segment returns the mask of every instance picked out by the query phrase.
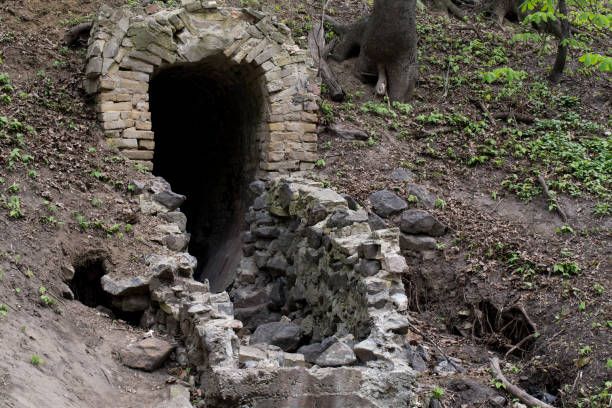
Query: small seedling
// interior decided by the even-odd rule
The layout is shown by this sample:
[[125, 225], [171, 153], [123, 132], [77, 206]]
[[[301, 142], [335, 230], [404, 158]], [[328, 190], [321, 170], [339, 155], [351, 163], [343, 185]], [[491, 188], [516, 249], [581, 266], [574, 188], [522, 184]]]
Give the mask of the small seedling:
[[316, 163], [315, 164], [316, 167], [320, 168], [324, 167], [326, 163], [325, 162], [323, 159], [318, 159]]
[[432, 398], [439, 400], [444, 394], [444, 389], [440, 387], [435, 387], [432, 392]]
[[592, 351], [592, 347], [590, 346], [586, 346], [584, 347], [579, 349], [580, 354], [584, 356], [589, 355]]
[[41, 365], [44, 364], [44, 360], [41, 358], [36, 354], [35, 354], [31, 356], [31, 364], [35, 366]]
[[0, 317], [6, 317], [7, 315], [8, 310], [8, 306], [5, 304], [0, 303]]
[[438, 198], [435, 203], [435, 207], [438, 208], [444, 209], [446, 205], [446, 202], [442, 199]]

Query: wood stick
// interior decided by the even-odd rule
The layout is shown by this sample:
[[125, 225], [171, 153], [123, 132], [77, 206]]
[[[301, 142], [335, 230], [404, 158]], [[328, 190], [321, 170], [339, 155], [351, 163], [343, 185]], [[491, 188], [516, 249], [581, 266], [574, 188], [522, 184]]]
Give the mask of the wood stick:
[[504, 384], [506, 391], [518, 398], [524, 403], [530, 407], [537, 406], [541, 408], [554, 408], [554, 407], [541, 401], [525, 392], [525, 391], [511, 383], [506, 379], [501, 370], [499, 364], [499, 360], [497, 357], [493, 357], [490, 361], [491, 365], [491, 368], [498, 379]]
[[498, 129], [497, 128], [497, 125], [494, 118], [491, 115], [488, 110], [486, 106], [482, 101], [474, 99], [470, 99], [473, 103], [477, 105], [486, 115], [490, 122], [494, 130]]
[[323, 25], [318, 21], [313, 23], [313, 28], [308, 35], [308, 45], [311, 51], [311, 55], [315, 63], [319, 68], [319, 73], [323, 82], [326, 86], [332, 100], [335, 101], [341, 101], [345, 99], [345, 94], [331, 69], [326, 61], [327, 54], [320, 52], [325, 49], [326, 51]]
[[526, 123], [532, 123], [536, 120], [535, 119], [534, 117], [529, 115], [519, 114], [511, 112], [499, 112], [493, 114], [493, 118], [496, 119], [506, 119], [513, 118], [518, 121], [520, 121]]
[[547, 199], [555, 204], [555, 208], [558, 213], [561, 217], [564, 223], [567, 223], [568, 218], [567, 217], [567, 216], [561, 207], [559, 202], [555, 199], [557, 198], [552, 197], [549, 191], [545, 180], [542, 175], [538, 175], [538, 180], [543, 190], [543, 193]]

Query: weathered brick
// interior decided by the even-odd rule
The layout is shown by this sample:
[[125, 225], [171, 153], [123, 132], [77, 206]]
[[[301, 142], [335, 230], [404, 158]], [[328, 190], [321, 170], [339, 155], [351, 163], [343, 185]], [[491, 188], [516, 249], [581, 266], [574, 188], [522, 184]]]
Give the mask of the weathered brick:
[[316, 152], [317, 150], [317, 144], [315, 143], [302, 143], [303, 149], [304, 150], [310, 152]]
[[268, 171], [288, 171], [297, 170], [299, 167], [299, 161], [295, 160], [294, 161], [288, 160], [290, 161], [283, 161], [271, 163], [267, 162], [260, 163], [260, 169]]
[[153, 154], [155, 153], [151, 150], [123, 150], [121, 153], [126, 157], [130, 159], [137, 160], [149, 160], [153, 159]]
[[276, 132], [271, 132], [270, 137], [270, 141], [300, 141], [300, 136], [298, 133], [292, 132], [284, 132], [274, 131]]
[[318, 116], [315, 114], [308, 112], [301, 112], [301, 120], [305, 121], [306, 122], [318, 123]]
[[177, 57], [175, 53], [168, 50], [154, 43], [152, 43], [147, 46], [147, 50], [149, 51], [155, 55], [160, 57], [164, 60], [170, 63], [174, 63], [175, 62]]
[[154, 150], [155, 144], [156, 143], [152, 140], [145, 140], [141, 139], [137, 141], [140, 149], [150, 150]]
[[267, 156], [267, 160], [271, 162], [276, 162], [286, 160], [290, 157], [287, 157], [287, 153], [283, 152], [276, 152], [272, 151], [274, 152], [268, 152]]
[[148, 73], [152, 73], [154, 69], [153, 65], [146, 62], [129, 57], [125, 57], [121, 63], [121, 67], [131, 69], [137, 71]]
[[318, 137], [316, 133], [305, 133], [304, 135], [303, 133], [301, 140], [304, 142], [312, 142], [316, 143], [318, 139]]
[[138, 130], [134, 128], [127, 128], [129, 129], [125, 129], [123, 133], [123, 137], [129, 139], [148, 139], [153, 140], [154, 138], [154, 133], [151, 131]]
[[112, 138], [111, 138], [110, 137], [107, 141], [108, 145], [112, 147], [116, 147], [122, 149], [132, 149], [132, 148], [136, 149], [138, 146], [138, 141], [135, 139]]
[[123, 129], [134, 126], [134, 121], [129, 119], [127, 120], [106, 121], [102, 123], [103, 130], [107, 130]]
[[286, 129], [289, 131], [302, 132], [306, 133], [307, 132], [315, 132], [316, 130], [316, 124], [312, 123], [296, 122], [286, 122]]
[[149, 82], [150, 76], [149, 74], [141, 72], [133, 71], [119, 71], [117, 74], [118, 77], [129, 80], [141, 82]]
[[115, 121], [120, 119], [120, 112], [116, 111], [117, 112], [109, 112], [99, 113], [98, 116], [98, 120], [103, 121]]
[[161, 65], [162, 61], [160, 57], [149, 52], [143, 51], [131, 51], [129, 55], [130, 58], [133, 59], [139, 60], [151, 65], [157, 66]]
[[316, 162], [318, 158], [318, 157], [317, 153], [313, 152], [309, 152], [293, 151], [288, 154], [290, 160], [291, 159], [309, 162]]
[[139, 130], [150, 130], [152, 129], [152, 125], [151, 122], [143, 121], [136, 121], [135, 124], [136, 129]]
[[98, 112], [102, 112], [123, 111], [132, 109], [132, 105], [131, 102], [121, 102], [117, 103], [113, 102], [106, 102], [98, 105]]
[[124, 90], [135, 92], [148, 92], [149, 84], [145, 82], [136, 81], [124, 79], [120, 79], [118, 82], [118, 88]]
[[269, 130], [272, 131], [280, 131], [285, 130], [285, 123], [283, 122], [278, 122], [274, 123], [269, 123]]

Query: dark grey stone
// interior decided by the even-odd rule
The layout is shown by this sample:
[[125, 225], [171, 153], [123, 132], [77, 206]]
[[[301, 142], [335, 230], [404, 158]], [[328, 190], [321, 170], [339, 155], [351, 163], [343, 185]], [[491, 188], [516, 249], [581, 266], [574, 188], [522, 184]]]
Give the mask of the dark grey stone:
[[279, 347], [285, 351], [290, 352], [296, 350], [301, 340], [302, 335], [300, 327], [290, 322], [275, 322], [259, 325], [249, 340], [251, 345], [261, 343], [274, 345]]
[[412, 349], [410, 346], [406, 351], [407, 355], [407, 361], [415, 371], [419, 372], [423, 372], [427, 370], [427, 365], [426, 363], [418, 352], [418, 351]]
[[369, 200], [375, 213], [381, 217], [386, 218], [407, 208], [407, 203], [402, 199], [392, 192], [388, 190], [380, 190], [370, 195]]
[[325, 350], [316, 360], [316, 364], [323, 367], [335, 367], [352, 364], [356, 362], [356, 357], [350, 346], [341, 342], [336, 342]]
[[254, 330], [260, 325], [273, 322], [277, 322], [282, 316], [278, 313], [272, 312], [268, 309], [267, 304], [258, 305], [242, 308], [234, 308], [234, 318], [239, 320], [243, 323], [243, 327], [250, 330]]
[[249, 184], [249, 190], [254, 196], [258, 196], [262, 194], [265, 190], [265, 184], [264, 182], [260, 180], [256, 180]]
[[308, 225], [313, 225], [318, 223], [326, 218], [328, 214], [327, 210], [321, 203], [317, 202], [311, 207], [308, 219]]
[[293, 197], [293, 192], [290, 187], [288, 183], [284, 183], [279, 186], [278, 191], [278, 196], [277, 200], [281, 208], [285, 209], [289, 207], [290, 204]]
[[368, 140], [369, 136], [366, 132], [360, 129], [353, 127], [349, 125], [337, 123], [333, 123], [328, 126], [328, 131], [332, 134], [347, 140]]
[[392, 180], [396, 181], [405, 182], [413, 182], [415, 177], [414, 174], [405, 168], [401, 167], [397, 167], [399, 168], [394, 169], [391, 174], [390, 176]]
[[185, 232], [187, 223], [187, 218], [182, 212], [178, 211], [171, 212], [159, 214], [160, 217], [167, 222], [176, 224], [181, 232]]
[[251, 307], [268, 303], [268, 296], [266, 292], [263, 288], [258, 288], [254, 289], [247, 287], [239, 288], [233, 291], [232, 290], [232, 295], [235, 308], [242, 308]]
[[376, 259], [379, 257], [381, 250], [380, 244], [374, 243], [364, 243], [359, 246], [358, 251], [360, 258], [371, 259]]
[[134, 187], [131, 193], [138, 195], [143, 193], [145, 188], [145, 183], [135, 180], [131, 183]]
[[322, 241], [323, 233], [322, 229], [313, 227], [307, 227], [304, 231], [305, 237], [306, 235], [308, 245], [312, 248], [317, 249], [321, 246]]
[[272, 310], [280, 310], [285, 304], [287, 297], [287, 286], [285, 277], [281, 277], [276, 279], [272, 287], [269, 298], [269, 308]]
[[168, 235], [162, 239], [163, 244], [170, 250], [178, 252], [182, 252], [186, 250], [189, 244], [190, 234], [186, 233], [181, 234], [174, 234]]
[[357, 202], [353, 197], [347, 194], [342, 194], [342, 196], [347, 202], [348, 208], [351, 210], [356, 210], [359, 208], [359, 204]]
[[466, 371], [463, 367], [456, 363], [452, 363], [447, 360], [443, 360], [434, 367], [433, 371], [438, 374], [443, 373], [451, 373], [458, 372], [463, 373]]
[[243, 242], [249, 244], [247, 243], [252, 243], [256, 241], [257, 239], [255, 235], [252, 232], [248, 231], [244, 233], [243, 238]]
[[326, 227], [331, 228], [341, 228], [352, 224], [352, 222], [349, 218], [347, 212], [340, 210], [336, 210], [329, 218], [326, 224]]
[[154, 200], [163, 205], [171, 211], [172, 211], [179, 207], [185, 201], [186, 197], [183, 195], [177, 194], [171, 191], [164, 191], [159, 193], [158, 193], [153, 196]]
[[315, 364], [317, 359], [324, 350], [321, 344], [322, 343], [314, 343], [300, 347], [297, 351], [297, 353], [303, 354], [306, 362], [313, 364]]
[[444, 234], [447, 228], [441, 223], [430, 213], [424, 210], [407, 210], [402, 213], [400, 224], [400, 230], [406, 234], [424, 234], [432, 236], [440, 236]]
[[384, 220], [376, 214], [374, 213], [368, 213], [368, 223], [370, 227], [371, 230], [374, 231], [388, 228]]
[[404, 251], [404, 250], [417, 251], [432, 250], [436, 248], [436, 240], [433, 238], [428, 236], [414, 235], [400, 234], [400, 239], [399, 241], [401, 250]]
[[266, 211], [256, 211], [255, 214], [255, 218], [253, 222], [254, 225], [259, 226], [272, 226], [276, 224], [276, 220]]
[[273, 272], [280, 274], [284, 274], [284, 273], [289, 265], [286, 259], [282, 253], [278, 252], [267, 261], [265, 266], [268, 271]]
[[277, 227], [269, 226], [261, 226], [263, 227], [258, 227], [252, 230], [253, 233], [259, 238], [267, 238], [269, 239], [276, 238], [280, 235], [280, 231]]
[[268, 198], [268, 194], [266, 193], [262, 193], [264, 194], [259, 195], [254, 201], [252, 206], [254, 210], [260, 210], [264, 209], [267, 203]]
[[258, 268], [263, 268], [266, 264], [270, 256], [266, 251], [255, 251], [255, 252], [253, 256], [256, 264]]
[[381, 265], [379, 261], [377, 260], [362, 260], [359, 265], [359, 271], [362, 275], [367, 277], [376, 275], [380, 270], [381, 269]]
[[422, 205], [427, 208], [434, 208], [436, 203], [437, 197], [426, 189], [424, 186], [417, 184], [408, 184], [405, 186], [407, 194], [415, 196], [418, 200], [418, 204]]

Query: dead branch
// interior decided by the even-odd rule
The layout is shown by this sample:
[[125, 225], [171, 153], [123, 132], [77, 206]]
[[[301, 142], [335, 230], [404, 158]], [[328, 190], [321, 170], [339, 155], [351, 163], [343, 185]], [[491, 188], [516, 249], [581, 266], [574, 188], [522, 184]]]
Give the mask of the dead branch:
[[323, 25], [319, 21], [313, 23], [313, 28], [308, 35], [308, 45], [311, 51], [311, 55], [315, 63], [319, 68], [319, 74], [321, 77], [323, 82], [326, 86], [332, 100], [335, 101], [341, 101], [345, 99], [345, 94], [331, 69], [326, 61], [327, 55], [330, 48], [325, 46], [325, 42]]
[[492, 370], [498, 379], [504, 384], [506, 391], [518, 398], [524, 403], [531, 407], [532, 406], [537, 406], [541, 408], [555, 408], [550, 405], [543, 402], [530, 395], [526, 392], [520, 388], [509, 382], [505, 377], [500, 368], [499, 364], [499, 360], [497, 357], [493, 357], [490, 361]]
[[444, 127], [439, 127], [428, 130], [420, 130], [420, 132], [413, 135], [415, 139], [419, 139], [427, 137], [435, 136], [439, 134], [449, 133], [450, 132], [456, 129], [456, 127], [448, 126], [442, 126]]
[[541, 186], [543, 191], [543, 195], [546, 197], [549, 202], [553, 203], [556, 210], [562, 219], [564, 223], [567, 223], [567, 216], [561, 207], [557, 199], [551, 195], [549, 191], [545, 180], [542, 175], [538, 175], [538, 180]]
[[69, 46], [74, 44], [78, 39], [82, 35], [89, 34], [93, 24], [92, 22], [85, 22], [76, 25], [67, 30], [64, 37], [64, 42]]
[[529, 115], [519, 114], [512, 112], [497, 112], [499, 113], [494, 113], [492, 117], [495, 119], [515, 119], [516, 121], [520, 121], [528, 124], [532, 123], [536, 120], [533, 116]]
[[495, 131], [497, 129], [497, 125], [494, 118], [493, 118], [489, 112], [487, 107], [486, 106], [482, 101], [474, 99], [470, 99], [470, 101], [480, 108], [487, 117]]

